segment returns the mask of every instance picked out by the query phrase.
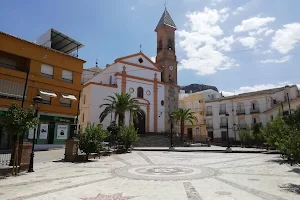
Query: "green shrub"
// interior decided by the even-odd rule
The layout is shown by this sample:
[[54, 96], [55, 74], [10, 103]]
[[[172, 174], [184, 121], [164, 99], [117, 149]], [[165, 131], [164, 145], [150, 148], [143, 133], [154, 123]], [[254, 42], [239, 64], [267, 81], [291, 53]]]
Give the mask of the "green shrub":
[[100, 152], [103, 148], [103, 140], [109, 136], [109, 132], [101, 127], [101, 126], [96, 125], [89, 122], [88, 122], [87, 126], [84, 131], [80, 131], [80, 134], [78, 135], [79, 141], [79, 147], [82, 152], [86, 153], [87, 157], [87, 161], [90, 153], [100, 153]]
[[123, 144], [126, 151], [130, 148], [133, 143], [139, 139], [139, 138], [137, 134], [137, 129], [136, 131], [133, 125], [127, 126], [123, 125], [125, 126], [120, 127], [119, 133], [119, 137], [121, 140]]
[[251, 133], [251, 128], [250, 130], [249, 126], [245, 126], [247, 127], [244, 129], [239, 129], [239, 133], [240, 141], [241, 141], [243, 145], [248, 147], [252, 145], [253, 137], [253, 135]]

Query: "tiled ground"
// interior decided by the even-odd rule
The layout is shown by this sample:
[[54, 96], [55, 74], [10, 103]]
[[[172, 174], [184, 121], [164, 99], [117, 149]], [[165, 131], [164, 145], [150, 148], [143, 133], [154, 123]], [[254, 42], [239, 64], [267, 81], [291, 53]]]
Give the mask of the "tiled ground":
[[234, 199], [241, 200], [258, 200], [262, 199], [273, 200], [300, 200], [300, 168], [292, 167], [288, 165], [279, 163], [280, 159], [278, 155], [254, 154], [234, 154], [199, 152], [134, 152], [129, 154], [115, 155], [90, 162], [77, 164], [58, 162], [45, 162], [35, 164], [35, 173], [21, 175], [0, 180], [0, 199], [30, 199], [34, 200], [61, 199], [106, 200], [124, 200], [128, 199], [139, 200], [186, 200], [229, 200]]

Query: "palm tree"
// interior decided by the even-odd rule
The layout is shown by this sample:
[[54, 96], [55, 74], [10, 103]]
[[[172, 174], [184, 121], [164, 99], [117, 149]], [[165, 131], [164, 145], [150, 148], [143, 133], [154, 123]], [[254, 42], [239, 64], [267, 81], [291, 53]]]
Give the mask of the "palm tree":
[[114, 111], [115, 117], [114, 115], [115, 121], [118, 116], [118, 125], [120, 126], [124, 125], [125, 117], [125, 113], [128, 111], [133, 118], [136, 119], [138, 118], [138, 115], [140, 115], [142, 111], [139, 105], [138, 104], [138, 100], [134, 99], [136, 98], [131, 98], [131, 95], [128, 93], [124, 94], [126, 93], [119, 94], [115, 93], [115, 96], [108, 96], [108, 98], [103, 99], [109, 102], [104, 104], [100, 105], [100, 108], [105, 107], [105, 108], [102, 112], [99, 117], [101, 123], [108, 115], [113, 113]]
[[198, 120], [197, 119], [193, 114], [194, 113], [190, 112], [190, 109], [180, 108], [179, 108], [173, 112], [173, 118], [174, 118], [176, 122], [180, 122], [181, 136], [181, 141], [183, 141], [184, 133], [184, 129], [185, 121], [187, 121], [191, 123], [193, 126], [193, 122]]

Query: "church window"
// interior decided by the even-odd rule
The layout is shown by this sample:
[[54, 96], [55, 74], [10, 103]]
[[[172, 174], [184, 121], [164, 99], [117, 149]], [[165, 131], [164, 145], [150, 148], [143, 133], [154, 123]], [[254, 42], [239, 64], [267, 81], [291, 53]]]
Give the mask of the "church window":
[[137, 60], [141, 63], [143, 63], [143, 59], [141, 58], [140, 58]]
[[160, 39], [158, 43], [158, 50], [162, 50], [162, 40]]
[[173, 43], [172, 45], [173, 42], [170, 38], [168, 41], [168, 48], [169, 50], [173, 50]]
[[138, 87], [137, 90], [137, 97], [142, 98], [143, 98], [143, 88], [142, 87]]
[[161, 100], [161, 106], [164, 106], [164, 100]]

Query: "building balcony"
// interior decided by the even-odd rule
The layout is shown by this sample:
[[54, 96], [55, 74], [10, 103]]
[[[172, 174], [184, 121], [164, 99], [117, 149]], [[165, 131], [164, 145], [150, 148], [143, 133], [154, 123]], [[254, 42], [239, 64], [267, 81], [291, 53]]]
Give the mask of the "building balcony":
[[260, 111], [257, 107], [256, 109], [250, 109], [250, 114], [260, 113]]
[[206, 129], [213, 129], [213, 124], [206, 124]]
[[226, 114], [226, 110], [221, 109], [220, 111], [219, 109], [219, 114], [221, 115], [222, 114]]
[[248, 124], [238, 124], [238, 128], [241, 129], [246, 129], [247, 125]]
[[227, 128], [227, 124], [225, 123], [220, 123], [220, 128]]
[[245, 109], [238, 109], [240, 110], [236, 110], [236, 115], [245, 115]]
[[206, 111], [206, 116], [212, 116], [212, 114], [213, 116], [212, 111]]

